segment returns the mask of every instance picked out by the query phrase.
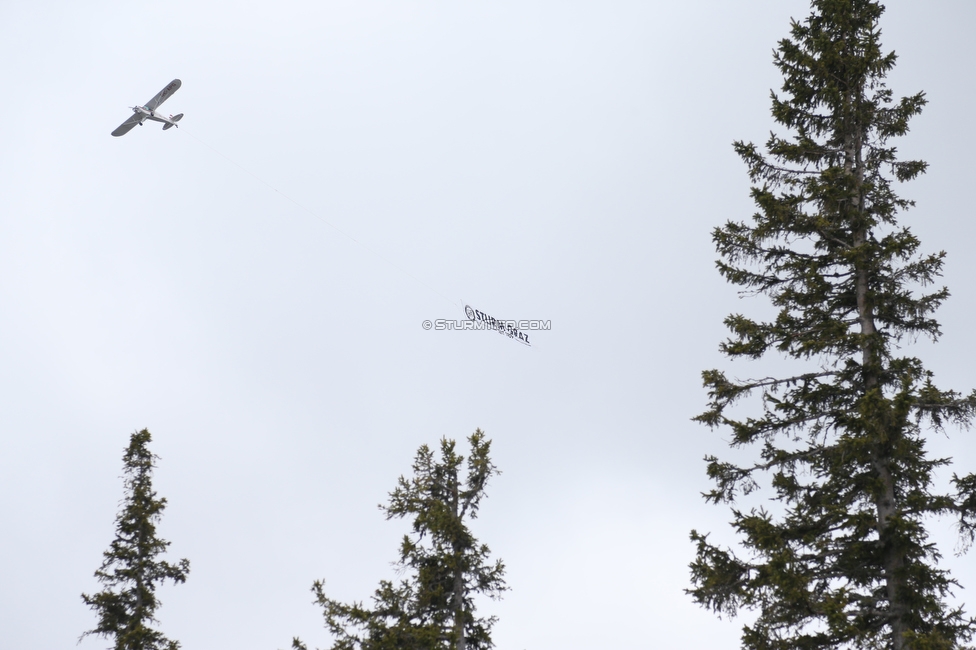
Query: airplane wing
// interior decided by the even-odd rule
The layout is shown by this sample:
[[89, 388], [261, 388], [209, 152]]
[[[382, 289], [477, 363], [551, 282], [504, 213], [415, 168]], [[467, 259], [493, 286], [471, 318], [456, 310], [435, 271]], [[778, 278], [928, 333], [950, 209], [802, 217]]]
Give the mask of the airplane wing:
[[153, 111], [157, 108], [181, 87], [181, 82], [179, 79], [175, 79], [166, 86], [145, 105], [148, 110]]
[[138, 114], [134, 114], [130, 117], [112, 132], [111, 135], [116, 137], [121, 136], [127, 133], [136, 125], [140, 123], [140, 117]]

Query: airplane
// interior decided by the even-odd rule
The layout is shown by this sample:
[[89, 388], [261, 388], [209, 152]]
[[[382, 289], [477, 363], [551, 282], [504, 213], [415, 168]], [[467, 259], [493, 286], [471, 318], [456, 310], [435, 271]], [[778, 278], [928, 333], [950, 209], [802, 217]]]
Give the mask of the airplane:
[[112, 136], [121, 136], [127, 133], [137, 124], [141, 126], [147, 119], [164, 123], [163, 130], [173, 127], [183, 117], [183, 113], [167, 117], [156, 112], [159, 106], [181, 87], [180, 79], [174, 79], [157, 94], [146, 104], [142, 106], [131, 107], [134, 114], [130, 117], [111, 133]]

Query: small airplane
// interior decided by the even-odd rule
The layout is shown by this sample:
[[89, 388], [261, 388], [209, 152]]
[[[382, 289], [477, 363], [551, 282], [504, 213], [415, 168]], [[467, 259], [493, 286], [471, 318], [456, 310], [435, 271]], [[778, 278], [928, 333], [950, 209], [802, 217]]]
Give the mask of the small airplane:
[[159, 106], [177, 91], [181, 86], [180, 79], [174, 79], [158, 93], [146, 105], [130, 107], [134, 114], [130, 117], [111, 133], [112, 136], [121, 136], [127, 133], [137, 124], [141, 126], [147, 119], [164, 123], [163, 130], [173, 127], [183, 117], [183, 113], [167, 117], [156, 112]]

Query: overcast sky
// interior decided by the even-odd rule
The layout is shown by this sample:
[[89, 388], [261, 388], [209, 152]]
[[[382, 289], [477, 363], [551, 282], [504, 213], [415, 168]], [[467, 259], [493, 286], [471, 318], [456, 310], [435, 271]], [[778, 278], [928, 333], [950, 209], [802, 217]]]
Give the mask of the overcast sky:
[[[320, 649], [331, 644], [308, 588], [320, 577], [333, 598], [364, 601], [387, 578], [406, 522], [386, 522], [378, 509], [421, 445], [485, 430], [500, 470], [473, 530], [508, 567], [509, 594], [481, 609], [500, 618], [493, 637], [499, 650], [736, 647], [742, 620], [720, 621], [687, 598], [691, 527], [731, 541], [725, 509], [704, 504], [704, 453], [725, 454], [727, 435], [689, 422], [706, 405], [699, 372], [717, 366], [744, 378], [759, 370], [726, 362], [716, 353], [727, 312], [767, 313], [761, 298], [742, 302], [715, 272], [711, 228], [752, 214], [746, 170], [731, 149], [733, 139], [764, 142], [770, 129], [769, 90], [780, 86], [771, 51], [809, 7], [800, 1], [598, 2], [301, 1], [23, 2], [0, 1], [0, 56], [3, 84], [0, 186], [0, 645], [6, 648], [67, 648], [96, 621], [78, 595], [100, 588], [92, 575], [113, 536], [123, 451], [133, 430], [149, 427], [160, 461], [154, 485], [170, 502], [159, 531], [192, 566], [187, 584], [162, 589], [161, 627], [187, 649], [285, 649], [296, 634]], [[976, 175], [972, 36], [976, 3], [890, 1], [882, 24], [884, 45], [901, 56], [890, 83], [897, 96], [925, 90], [931, 103], [899, 146], [904, 156], [927, 159], [930, 173], [898, 191], [919, 205], [903, 217], [929, 250], [948, 252], [945, 279], [953, 295], [940, 312], [943, 340], [915, 347], [944, 387], [971, 390], [976, 266], [971, 188]], [[461, 299], [497, 318], [551, 320], [529, 348], [490, 332], [424, 331], [423, 320], [463, 318]], [[177, 130], [150, 123], [118, 139], [108, 134], [174, 77], [184, 82], [162, 111], [186, 114]], [[950, 522], [933, 522], [933, 532], [961, 584], [976, 589], [973, 557], [955, 559]], [[955, 456], [960, 474], [976, 470], [974, 433], [932, 439], [935, 452]], [[88, 637], [80, 648], [102, 648], [107, 641]]]

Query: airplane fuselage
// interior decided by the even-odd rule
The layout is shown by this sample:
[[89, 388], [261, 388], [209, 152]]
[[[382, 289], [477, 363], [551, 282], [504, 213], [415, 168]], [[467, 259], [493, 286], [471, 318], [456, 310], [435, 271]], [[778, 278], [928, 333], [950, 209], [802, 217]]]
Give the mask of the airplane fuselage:
[[149, 109], [144, 106], [134, 106], [132, 108], [133, 112], [141, 117], [140, 124], [141, 126], [146, 120], [150, 120], [159, 122], [173, 126], [177, 126], [176, 120], [172, 119], [174, 116], [168, 116]]

